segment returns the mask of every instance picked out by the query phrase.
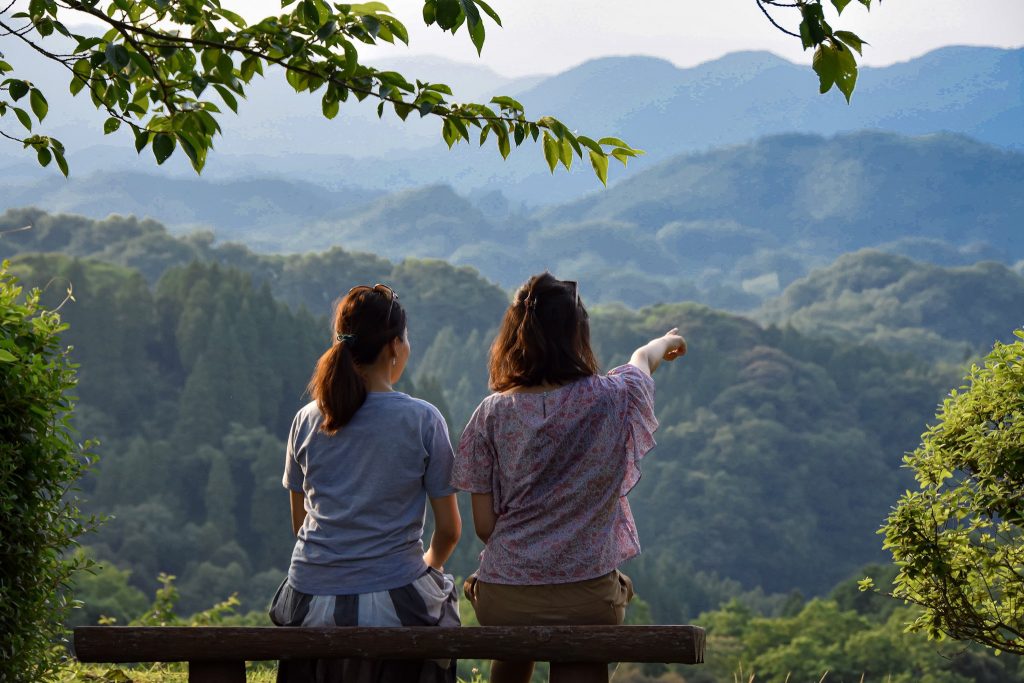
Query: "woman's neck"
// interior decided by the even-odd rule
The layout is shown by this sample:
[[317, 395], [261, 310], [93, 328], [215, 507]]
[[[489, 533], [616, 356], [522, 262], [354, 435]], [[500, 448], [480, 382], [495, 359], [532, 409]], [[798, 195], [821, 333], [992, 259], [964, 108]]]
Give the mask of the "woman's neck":
[[391, 382], [391, 367], [390, 363], [384, 364], [377, 364], [362, 368], [361, 371], [368, 392], [390, 392], [395, 391]]

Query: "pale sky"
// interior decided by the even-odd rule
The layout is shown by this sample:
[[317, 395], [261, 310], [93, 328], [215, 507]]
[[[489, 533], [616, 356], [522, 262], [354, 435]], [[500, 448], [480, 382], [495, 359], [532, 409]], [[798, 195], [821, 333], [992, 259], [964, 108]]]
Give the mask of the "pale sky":
[[[379, 53], [389, 56], [435, 55], [462, 62], [480, 63], [506, 76], [556, 73], [596, 57], [611, 55], [645, 55], [661, 57], [685, 68], [739, 50], [768, 50], [796, 62], [810, 62], [811, 55], [802, 51], [797, 39], [781, 34], [767, 22], [753, 0], [616, 0], [490, 0], [490, 4], [502, 17], [504, 29], [487, 24], [488, 33], [482, 59], [478, 59], [464, 29], [455, 37], [422, 23], [422, 0], [392, 0], [386, 3], [410, 31], [410, 47], [384, 47]], [[866, 65], [886, 65], [914, 58], [939, 47], [956, 44], [1015, 48], [1024, 46], [1024, 0], [876, 0], [870, 13], [853, 1], [838, 19], [830, 3], [825, 3], [829, 21], [836, 28], [852, 30], [869, 42], [862, 61]], [[253, 19], [280, 12], [280, 0], [223, 0], [223, 5]], [[779, 22], [795, 31], [799, 22], [795, 10], [779, 8], [772, 10]]]
[[[455, 37], [422, 24], [422, 0], [396, 0], [386, 3], [410, 31], [410, 47], [387, 49], [388, 54], [414, 55], [433, 54], [460, 61], [482, 63], [506, 76], [559, 72], [598, 56], [640, 54], [661, 57], [685, 68], [739, 50], [766, 49], [794, 61], [810, 61], [811, 54], [803, 52], [797, 39], [781, 34], [767, 22], [753, 0], [617, 0], [490, 0], [490, 4], [502, 17], [504, 29], [489, 26], [481, 61], [464, 32]], [[825, 3], [832, 27], [855, 31], [872, 46], [865, 48], [863, 64], [884, 65], [913, 58], [939, 47], [954, 44], [1024, 47], [1024, 0], [882, 0], [875, 0], [869, 13], [857, 2], [852, 2], [837, 20], [830, 2]], [[244, 9], [248, 16], [280, 12], [279, 0], [227, 0], [224, 4]], [[795, 30], [799, 23], [795, 10], [779, 8], [772, 11], [781, 24]]]

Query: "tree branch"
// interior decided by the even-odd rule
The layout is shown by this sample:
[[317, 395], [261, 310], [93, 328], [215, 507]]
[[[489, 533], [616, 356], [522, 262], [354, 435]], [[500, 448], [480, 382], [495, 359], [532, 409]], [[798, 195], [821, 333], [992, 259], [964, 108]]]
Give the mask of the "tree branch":
[[774, 3], [769, 0], [755, 0], [757, 5], [771, 24], [780, 31], [788, 35], [795, 37], [800, 38], [800, 34], [790, 31], [779, 24], [770, 14], [764, 5], [765, 2], [772, 5], [787, 7], [795, 7], [798, 5], [786, 5]]

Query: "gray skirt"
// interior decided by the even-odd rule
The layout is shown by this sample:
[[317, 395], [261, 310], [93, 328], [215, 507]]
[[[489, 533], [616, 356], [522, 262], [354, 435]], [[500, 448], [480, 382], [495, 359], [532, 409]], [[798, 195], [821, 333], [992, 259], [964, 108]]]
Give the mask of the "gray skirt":
[[[426, 573], [407, 585], [389, 590], [370, 593], [341, 595], [310, 595], [294, 590], [285, 579], [272, 602], [269, 615], [276, 626], [363, 626], [384, 627], [407, 626], [460, 626], [457, 591], [452, 576], [428, 568]], [[454, 683], [456, 672], [455, 660], [393, 660], [321, 659], [317, 660], [283, 660], [279, 663], [277, 683]]]

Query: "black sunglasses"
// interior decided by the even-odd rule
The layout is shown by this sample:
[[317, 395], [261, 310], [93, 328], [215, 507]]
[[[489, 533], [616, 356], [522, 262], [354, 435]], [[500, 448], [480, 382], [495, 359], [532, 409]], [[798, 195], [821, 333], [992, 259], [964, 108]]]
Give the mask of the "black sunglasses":
[[579, 286], [577, 281], [561, 280], [562, 284], [570, 285], [573, 287], [575, 299], [575, 304], [578, 308], [581, 304], [579, 290]]
[[359, 285], [351, 288], [348, 293], [349, 296], [354, 292], [366, 290], [381, 294], [387, 298], [389, 302], [389, 306], [385, 324], [390, 324], [390, 318], [394, 303], [399, 298], [397, 293], [390, 286], [376, 282], [372, 287], [368, 285]]

